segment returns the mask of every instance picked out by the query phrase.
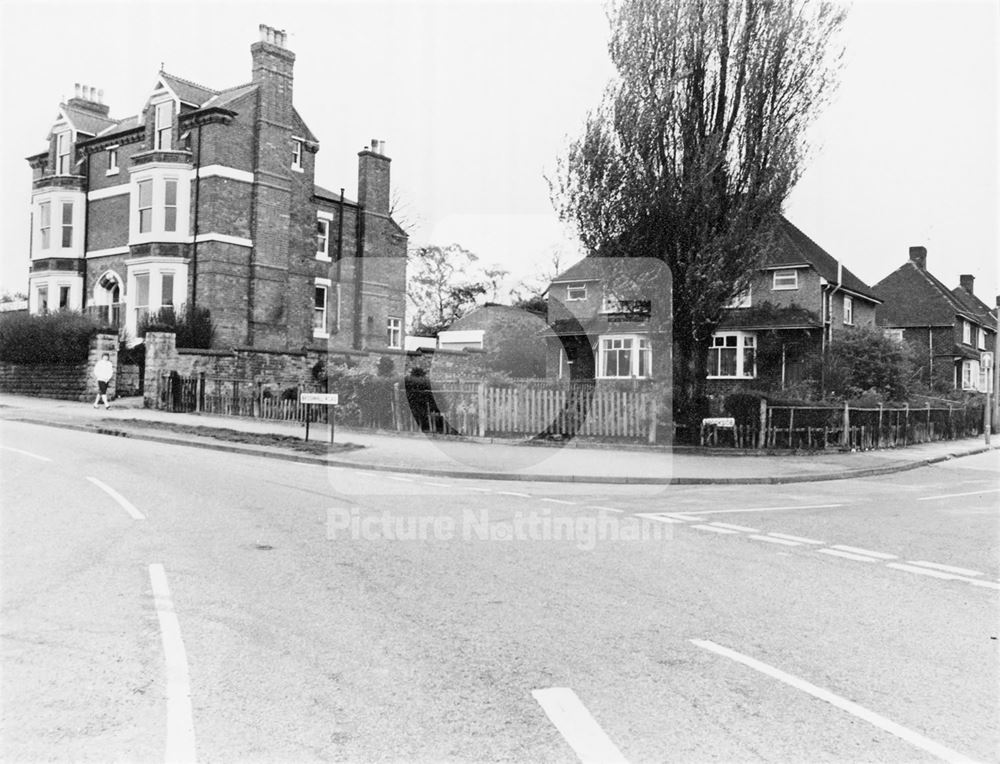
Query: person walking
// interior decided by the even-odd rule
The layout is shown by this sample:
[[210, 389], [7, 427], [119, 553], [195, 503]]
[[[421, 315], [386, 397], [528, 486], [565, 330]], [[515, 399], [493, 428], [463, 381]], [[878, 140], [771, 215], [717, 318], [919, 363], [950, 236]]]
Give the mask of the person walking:
[[107, 396], [108, 385], [114, 374], [114, 369], [110, 361], [110, 357], [108, 353], [104, 353], [99, 361], [95, 364], [94, 371], [94, 375], [98, 383], [99, 392], [93, 406], [97, 408], [102, 399], [106, 410], [110, 408]]

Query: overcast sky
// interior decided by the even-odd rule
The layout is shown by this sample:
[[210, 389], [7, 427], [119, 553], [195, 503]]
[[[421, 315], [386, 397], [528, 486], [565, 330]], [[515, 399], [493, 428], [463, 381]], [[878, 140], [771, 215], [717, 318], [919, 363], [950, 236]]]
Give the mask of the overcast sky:
[[[168, 72], [218, 90], [251, 80], [249, 49], [262, 22], [288, 31], [288, 45], [296, 54], [293, 101], [320, 142], [316, 182], [353, 197], [357, 188], [356, 152], [373, 138], [385, 140], [405, 218], [414, 224], [413, 243], [463, 244], [487, 263], [500, 262], [517, 277], [545, 268], [556, 248], [571, 262], [575, 246], [552, 211], [545, 176], [612, 74], [606, 48], [608, 33], [603, 4], [589, 0], [540, 1], [366, 2], [88, 2], [0, 1], [0, 292], [26, 288], [30, 170], [23, 158], [42, 150], [61, 101], [72, 96], [75, 81], [103, 89], [113, 117], [135, 115], [152, 90], [161, 62]], [[927, 245], [929, 270], [953, 287], [962, 272], [977, 275], [976, 293], [991, 305], [998, 290], [998, 4], [991, 0], [915, 2], [855, 1], [844, 37], [848, 52], [838, 95], [811, 130], [814, 150], [808, 169], [786, 205], [789, 219], [870, 285], [906, 261], [910, 244]]]

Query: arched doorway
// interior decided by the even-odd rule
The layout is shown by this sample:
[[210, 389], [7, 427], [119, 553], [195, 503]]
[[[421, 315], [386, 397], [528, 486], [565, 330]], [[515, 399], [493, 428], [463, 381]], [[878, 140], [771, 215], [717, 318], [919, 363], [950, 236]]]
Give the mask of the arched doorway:
[[93, 308], [97, 318], [107, 325], [119, 328], [123, 327], [124, 311], [123, 313], [124, 304], [122, 299], [123, 283], [120, 277], [113, 270], [107, 270], [97, 281], [94, 290]]

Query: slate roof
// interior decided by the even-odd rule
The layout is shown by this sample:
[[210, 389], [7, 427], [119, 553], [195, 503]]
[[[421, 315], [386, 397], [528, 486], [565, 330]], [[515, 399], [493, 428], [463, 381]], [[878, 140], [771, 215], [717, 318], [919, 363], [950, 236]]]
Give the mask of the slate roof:
[[[838, 284], [838, 260], [828, 253], [789, 221], [782, 216], [782, 226], [775, 249], [770, 250], [765, 259], [765, 267], [808, 263], [830, 284]], [[842, 267], [842, 287], [876, 302], [880, 300], [876, 292], [847, 268]]]
[[160, 70], [159, 76], [173, 91], [181, 101], [199, 107], [218, 93], [217, 91], [170, 74]]
[[91, 135], [95, 136], [109, 127], [116, 124], [116, 120], [102, 116], [91, 111], [67, 105], [61, 107], [75, 130]]
[[[764, 267], [779, 267], [783, 265], [810, 265], [831, 284], [838, 284], [838, 261], [782, 216], [782, 222], [776, 245], [765, 257]], [[552, 283], [571, 281], [602, 280], [602, 270], [599, 258], [585, 257], [555, 277]], [[874, 302], [881, 301], [876, 292], [848, 269], [845, 266], [842, 270], [842, 284], [844, 288]]]
[[984, 314], [975, 304], [978, 300], [968, 295], [964, 289], [950, 290], [939, 280], [926, 270], [920, 268], [912, 261], [908, 261], [875, 285], [875, 289], [884, 301], [877, 311], [877, 324], [890, 327], [953, 326], [957, 316], [992, 329], [996, 326], [987, 309]]
[[222, 91], [213, 96], [200, 106], [207, 107], [217, 107], [224, 108], [235, 102], [244, 96], [254, 91], [257, 86], [252, 83], [242, 85], [233, 87]]
[[[314, 184], [314, 195], [332, 201], [340, 203], [340, 193], [329, 190], [317, 184]], [[357, 205], [357, 202], [345, 196], [344, 200], [345, 204]]]

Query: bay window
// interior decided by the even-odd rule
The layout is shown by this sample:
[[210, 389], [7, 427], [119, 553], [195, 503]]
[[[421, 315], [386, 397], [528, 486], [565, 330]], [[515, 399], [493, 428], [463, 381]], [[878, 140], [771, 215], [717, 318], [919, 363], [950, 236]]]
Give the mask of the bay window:
[[651, 374], [651, 351], [648, 338], [634, 335], [601, 336], [599, 344], [599, 377], [608, 379], [633, 378], [648, 378]]
[[152, 180], [143, 180], [138, 183], [138, 199], [139, 233], [148, 233], [152, 231], [152, 190], [153, 184]]
[[174, 232], [177, 228], [177, 188], [178, 184], [177, 180], [167, 178], [164, 183], [164, 231]]
[[61, 206], [62, 210], [62, 229], [61, 246], [64, 248], [71, 248], [73, 239], [73, 202], [62, 202]]
[[50, 249], [51, 225], [51, 204], [48, 202], [44, 202], [39, 205], [39, 222], [40, 244], [40, 249]]
[[755, 355], [756, 349], [755, 334], [743, 332], [718, 332], [713, 334], [708, 356], [708, 378], [752, 378], [756, 376]]

